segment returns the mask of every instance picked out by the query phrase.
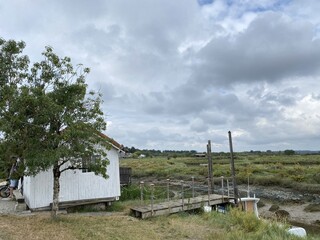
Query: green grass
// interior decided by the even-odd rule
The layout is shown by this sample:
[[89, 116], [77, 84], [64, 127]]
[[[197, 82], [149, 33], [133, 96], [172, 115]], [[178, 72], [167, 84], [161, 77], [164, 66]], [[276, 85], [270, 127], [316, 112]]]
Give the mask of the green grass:
[[[305, 190], [311, 193], [317, 193], [320, 186], [320, 155], [294, 155], [290, 156], [282, 155], [260, 155], [242, 154], [236, 154], [235, 164], [237, 183], [247, 183], [248, 176], [250, 176], [251, 184], [266, 186], [270, 186], [274, 185], [292, 188], [298, 190]], [[166, 157], [158, 157], [154, 158], [132, 159], [121, 159], [121, 166], [130, 167], [133, 169], [133, 177], [140, 178], [166, 179], [167, 178], [181, 180], [189, 180], [193, 176], [200, 181], [204, 181], [208, 174], [207, 166], [204, 166], [207, 162], [207, 158], [193, 158], [191, 157], [166, 159]], [[225, 156], [213, 155], [213, 176], [218, 177], [223, 176], [230, 177], [230, 160]]]

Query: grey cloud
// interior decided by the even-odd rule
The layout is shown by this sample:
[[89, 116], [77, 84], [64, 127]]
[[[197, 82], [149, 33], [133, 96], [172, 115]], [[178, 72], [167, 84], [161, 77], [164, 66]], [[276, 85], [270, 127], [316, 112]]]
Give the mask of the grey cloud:
[[267, 106], [273, 105], [282, 106], [290, 106], [294, 105], [299, 98], [299, 89], [295, 87], [291, 87], [280, 90], [270, 91], [269, 89], [268, 91], [263, 87], [258, 87], [260, 88], [255, 88], [247, 92], [248, 96], [253, 98], [254, 99], [258, 102], [260, 102], [260, 105]]
[[69, 17], [73, 19], [73, 23], [77, 23], [94, 19], [98, 18], [109, 13], [109, 8], [107, 2], [102, 0], [95, 0], [94, 2], [83, 0], [77, 0], [76, 2], [72, 1], [56, 0], [53, 5], [52, 3], [53, 11], [60, 13], [64, 16]]
[[99, 93], [103, 93], [103, 100], [108, 104], [110, 104], [114, 98], [116, 94], [116, 91], [114, 85], [110, 83], [104, 82], [101, 84], [95, 84], [98, 85], [94, 88], [97, 89]]
[[312, 97], [312, 98], [318, 101], [320, 101], [320, 94], [314, 94], [313, 92]]
[[[152, 148], [159, 149], [159, 146], [170, 146], [185, 140], [183, 136], [181, 134], [177, 133], [172, 133], [163, 131], [163, 129], [159, 129], [158, 127], [150, 127], [152, 128], [147, 128], [143, 130], [137, 131], [135, 131], [131, 129], [126, 131], [126, 138], [128, 146], [132, 145], [136, 145], [138, 141], [141, 146], [145, 146], [145, 148]], [[174, 149], [171, 147], [171, 148], [167, 147], [166, 149]]]
[[165, 99], [164, 95], [160, 92], [152, 92], [149, 94], [149, 98], [144, 97], [144, 100], [143, 107], [146, 113], [156, 115], [162, 114], [164, 112], [164, 108], [163, 103], [165, 100]]
[[270, 82], [275, 82], [285, 78], [308, 75], [309, 76], [319, 72], [320, 56], [319, 40], [314, 40], [312, 24], [296, 22], [284, 19], [281, 15], [273, 13], [266, 13], [254, 20], [244, 32], [239, 34], [232, 39], [226, 37], [213, 39], [208, 45], [201, 50], [197, 56], [201, 64], [195, 67], [195, 72], [193, 78], [202, 83], [202, 85], [209, 84], [230, 85], [240, 83], [248, 83], [262, 80]]
[[293, 105], [295, 104], [297, 99], [296, 98], [295, 96], [286, 96], [280, 93], [278, 96], [278, 94], [268, 93], [265, 98], [265, 101], [269, 103], [271, 102], [276, 103], [280, 104], [278, 105], [287, 106]]
[[118, 53], [113, 50], [116, 50], [116, 45], [122, 45], [118, 43], [121, 41], [120, 35], [121, 33], [121, 27], [117, 25], [106, 26], [106, 30], [97, 28], [94, 24], [89, 24], [80, 28], [74, 32], [70, 35], [71, 39], [75, 41], [82, 49], [84, 48], [88, 51], [96, 55], [109, 55], [113, 53]]
[[190, 129], [193, 131], [198, 132], [204, 132], [208, 130], [208, 124], [203, 121], [203, 120], [199, 118], [195, 118], [191, 123]]
[[205, 110], [199, 114], [199, 117], [204, 120], [207, 124], [216, 126], [218, 125], [222, 125], [228, 122], [228, 114], [221, 112], [215, 111], [208, 109], [206, 110]]

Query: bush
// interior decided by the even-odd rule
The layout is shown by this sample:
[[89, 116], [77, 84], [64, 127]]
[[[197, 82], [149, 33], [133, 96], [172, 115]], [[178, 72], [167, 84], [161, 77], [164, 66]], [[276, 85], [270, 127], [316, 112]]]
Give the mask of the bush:
[[316, 183], [320, 184], [320, 173], [316, 173], [312, 178], [312, 180], [315, 184]]
[[292, 185], [293, 188], [297, 190], [302, 192], [315, 193], [319, 193], [319, 186], [320, 188], [319, 184], [313, 184], [302, 183], [298, 184]]
[[296, 174], [298, 175], [292, 175], [291, 177], [294, 181], [299, 182], [304, 182], [302, 181], [306, 178], [302, 175]]
[[133, 185], [128, 186], [122, 187], [121, 192], [120, 201], [131, 200], [139, 199], [141, 195], [141, 191], [139, 187], [140, 186]]
[[261, 225], [261, 222], [254, 214], [250, 213], [246, 213], [236, 208], [232, 209], [231, 208], [230, 214], [231, 222], [234, 226], [239, 228], [248, 233], [251, 232], [257, 231]]
[[255, 177], [252, 179], [254, 184], [256, 185], [269, 186], [277, 186], [281, 185], [281, 179], [273, 177], [274, 176], [268, 176], [266, 177]]
[[312, 204], [308, 205], [307, 207], [305, 207], [304, 211], [309, 212], [320, 212], [320, 204]]
[[[135, 200], [137, 200], [141, 198], [141, 190], [139, 185], [129, 185], [131, 186], [126, 186], [121, 189], [121, 192], [120, 201]], [[154, 188], [153, 192], [154, 200], [165, 199], [167, 198], [167, 187], [164, 185], [155, 185]], [[152, 190], [150, 185], [145, 184], [142, 191], [144, 200], [150, 200], [151, 198], [151, 194]], [[172, 185], [170, 188], [170, 197], [171, 199], [174, 195], [172, 191]]]
[[269, 211], [274, 212], [280, 209], [279, 205], [273, 204], [269, 209]]
[[117, 212], [124, 211], [125, 207], [124, 205], [123, 205], [119, 202], [114, 202], [109, 206], [107, 206], [107, 211], [113, 212]]

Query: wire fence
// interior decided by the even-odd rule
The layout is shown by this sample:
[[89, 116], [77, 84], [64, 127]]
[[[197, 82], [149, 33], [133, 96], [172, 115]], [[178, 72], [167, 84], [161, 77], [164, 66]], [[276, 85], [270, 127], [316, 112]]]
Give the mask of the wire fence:
[[155, 181], [140, 181], [137, 185], [133, 185], [126, 187], [122, 189], [122, 199], [140, 199], [141, 205], [181, 199], [184, 201], [184, 199], [188, 199], [200, 196], [203, 196], [213, 194], [218, 194], [222, 196], [222, 197], [235, 198], [234, 193], [234, 188], [232, 178], [226, 177], [217, 177], [213, 178], [213, 188], [210, 187], [210, 182], [208, 178], [202, 178], [196, 179], [192, 176], [189, 180], [185, 180], [167, 179]]

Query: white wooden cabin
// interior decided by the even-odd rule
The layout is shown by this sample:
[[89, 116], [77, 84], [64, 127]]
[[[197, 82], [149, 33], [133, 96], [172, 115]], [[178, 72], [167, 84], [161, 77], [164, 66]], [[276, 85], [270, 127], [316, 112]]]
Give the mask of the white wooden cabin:
[[[109, 177], [106, 179], [100, 176], [94, 174], [94, 172], [83, 172], [83, 170], [68, 170], [63, 172], [60, 177], [60, 193], [59, 200], [61, 204], [69, 204], [69, 206], [76, 205], [81, 205], [81, 203], [85, 203], [112, 202], [118, 200], [120, 196], [119, 155], [121, 151], [119, 144], [112, 140], [111, 143], [112, 146], [110, 150], [107, 150], [107, 157], [110, 163], [107, 167], [107, 173]], [[53, 201], [53, 176], [52, 169], [38, 173], [36, 176], [25, 176], [23, 183], [23, 193], [25, 201], [30, 210], [34, 210], [49, 209]]]

